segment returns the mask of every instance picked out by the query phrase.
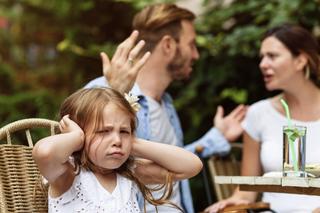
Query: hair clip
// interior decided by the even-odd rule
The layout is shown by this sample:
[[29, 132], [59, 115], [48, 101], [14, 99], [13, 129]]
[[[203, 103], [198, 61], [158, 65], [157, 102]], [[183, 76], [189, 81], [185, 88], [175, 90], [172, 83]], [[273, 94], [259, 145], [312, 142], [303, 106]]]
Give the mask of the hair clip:
[[138, 102], [139, 99], [138, 96], [136, 96], [131, 93], [127, 94], [129, 93], [125, 93], [124, 96], [125, 98], [129, 103], [135, 112], [138, 112], [141, 106], [140, 105]]

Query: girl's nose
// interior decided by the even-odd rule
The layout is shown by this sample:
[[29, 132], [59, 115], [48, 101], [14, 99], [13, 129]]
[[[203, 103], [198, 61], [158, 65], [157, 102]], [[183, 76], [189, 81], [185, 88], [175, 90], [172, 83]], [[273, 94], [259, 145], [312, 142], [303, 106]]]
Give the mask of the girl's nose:
[[113, 133], [113, 145], [116, 146], [121, 146], [121, 138], [119, 133]]

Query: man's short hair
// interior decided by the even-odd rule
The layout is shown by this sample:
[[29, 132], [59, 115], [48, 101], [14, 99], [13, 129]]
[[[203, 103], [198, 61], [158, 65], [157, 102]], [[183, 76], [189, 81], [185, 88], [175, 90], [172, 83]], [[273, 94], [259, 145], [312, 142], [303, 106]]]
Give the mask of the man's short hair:
[[174, 4], [156, 4], [145, 7], [144, 9], [135, 15], [133, 22], [133, 29], [138, 30], [139, 32], [139, 40], [145, 40], [146, 44], [143, 51], [153, 51], [155, 47], [162, 38], [163, 36], [168, 35], [175, 39], [177, 41], [179, 41], [181, 28], [182, 30], [181, 21], [184, 20], [193, 21], [195, 18], [195, 14], [189, 10], [179, 7]]

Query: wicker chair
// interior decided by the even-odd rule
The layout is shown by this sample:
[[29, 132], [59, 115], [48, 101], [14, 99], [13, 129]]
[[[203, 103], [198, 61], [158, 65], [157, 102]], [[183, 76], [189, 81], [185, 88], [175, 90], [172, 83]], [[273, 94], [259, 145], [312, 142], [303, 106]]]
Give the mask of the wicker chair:
[[[0, 212], [7, 213], [7, 212], [22, 213], [47, 212], [47, 196], [40, 187], [40, 174], [36, 165], [32, 157], [32, 151], [33, 143], [30, 130], [36, 128], [50, 128], [52, 135], [58, 132], [58, 122], [45, 119], [39, 119], [36, 118], [32, 119], [24, 119], [9, 124], [0, 129]], [[13, 133], [20, 132], [25, 130], [28, 145], [14, 145], [12, 142]], [[6, 137], [6, 142], [3, 141]]]

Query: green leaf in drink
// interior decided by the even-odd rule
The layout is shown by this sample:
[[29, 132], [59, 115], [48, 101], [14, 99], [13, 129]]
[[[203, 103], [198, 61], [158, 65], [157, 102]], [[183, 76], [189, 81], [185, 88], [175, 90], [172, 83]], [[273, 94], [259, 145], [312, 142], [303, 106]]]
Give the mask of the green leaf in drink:
[[292, 154], [293, 159], [294, 169], [296, 171], [298, 171], [298, 164], [296, 158], [296, 153], [294, 147], [294, 143], [298, 137], [305, 135], [305, 130], [301, 130], [300, 132], [297, 128], [288, 127], [290, 128], [285, 129], [284, 132], [286, 135], [288, 139], [290, 149], [289, 147], [289, 149]]
[[287, 136], [289, 140], [289, 141], [294, 142], [297, 138], [305, 135], [305, 130], [300, 130], [300, 131], [296, 128], [288, 128], [284, 130], [284, 131]]

